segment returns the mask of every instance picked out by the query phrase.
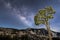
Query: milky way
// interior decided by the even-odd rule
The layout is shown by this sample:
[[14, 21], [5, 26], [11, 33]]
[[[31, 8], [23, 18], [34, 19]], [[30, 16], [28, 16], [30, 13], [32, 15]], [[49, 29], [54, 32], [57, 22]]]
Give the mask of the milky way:
[[[59, 14], [60, 12], [59, 12], [59, 9], [60, 9], [59, 3], [60, 4], [60, 1], [59, 0], [56, 1], [56, 0], [0, 0], [0, 24], [2, 27], [17, 28], [17, 29], [26, 28], [28, 27], [30, 28], [30, 27], [33, 27], [33, 28], [36, 27], [36, 28], [39, 28], [39, 27], [36, 27], [36, 25], [34, 24], [34, 17], [38, 11], [38, 10], [43, 8], [47, 6], [52, 6], [56, 10], [56, 14], [54, 15], [55, 17], [51, 22], [51, 24], [50, 25], [54, 27], [51, 27], [51, 29], [53, 29], [54, 31], [58, 31], [60, 29], [56, 27], [57, 26], [59, 27], [60, 25], [59, 26], [60, 22], [59, 21], [60, 19], [57, 18], [60, 17], [60, 15]], [[43, 26], [40, 26], [43, 27]], [[55, 26], [55, 27], [54, 26]]]

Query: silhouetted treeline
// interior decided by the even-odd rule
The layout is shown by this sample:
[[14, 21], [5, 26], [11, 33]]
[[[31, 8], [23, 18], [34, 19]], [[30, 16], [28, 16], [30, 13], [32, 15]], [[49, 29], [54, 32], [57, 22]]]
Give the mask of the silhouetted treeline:
[[[32, 39], [27, 35], [22, 35], [20, 38], [15, 36], [16, 37], [11, 38], [10, 36], [4, 36], [0, 35], [0, 40], [34, 40], [36, 39]], [[51, 38], [54, 40], [60, 40], [60, 38]], [[43, 40], [43, 39], [42, 38], [42, 40]]]
[[16, 37], [11, 38], [10, 36], [4, 36], [0, 35], [0, 40], [30, 40], [28, 36], [29, 35], [23, 35], [20, 37], [14, 36]]

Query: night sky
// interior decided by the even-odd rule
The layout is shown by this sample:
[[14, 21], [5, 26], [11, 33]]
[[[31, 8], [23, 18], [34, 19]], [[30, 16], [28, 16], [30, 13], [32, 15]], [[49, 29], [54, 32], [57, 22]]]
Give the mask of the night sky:
[[50, 24], [51, 30], [60, 32], [60, 0], [0, 0], [0, 27], [9, 28], [21, 29], [28, 28], [45, 28], [45, 26], [43, 25], [39, 25], [39, 27], [37, 27], [34, 23], [34, 17], [37, 13], [39, 9], [45, 8], [47, 6], [51, 6], [55, 9], [53, 10], [56, 10], [56, 13], [54, 14], [54, 18], [50, 20]]

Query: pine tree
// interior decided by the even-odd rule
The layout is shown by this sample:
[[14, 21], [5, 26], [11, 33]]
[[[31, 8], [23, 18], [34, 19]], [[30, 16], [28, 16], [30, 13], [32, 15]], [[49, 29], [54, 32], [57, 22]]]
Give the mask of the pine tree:
[[50, 6], [48, 7], [47, 7], [38, 11], [39, 12], [35, 15], [34, 20], [36, 25], [43, 24], [45, 24], [48, 32], [49, 40], [52, 40], [51, 31], [50, 32], [49, 20], [52, 19], [53, 19], [53, 14], [55, 14], [55, 10]]

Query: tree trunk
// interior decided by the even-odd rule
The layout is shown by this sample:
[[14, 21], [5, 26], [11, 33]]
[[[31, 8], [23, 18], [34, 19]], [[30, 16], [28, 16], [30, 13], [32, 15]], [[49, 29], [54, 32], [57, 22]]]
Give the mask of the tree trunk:
[[48, 22], [49, 21], [45, 21], [45, 24], [48, 32], [49, 40], [53, 40], [52, 39], [50, 28]]

